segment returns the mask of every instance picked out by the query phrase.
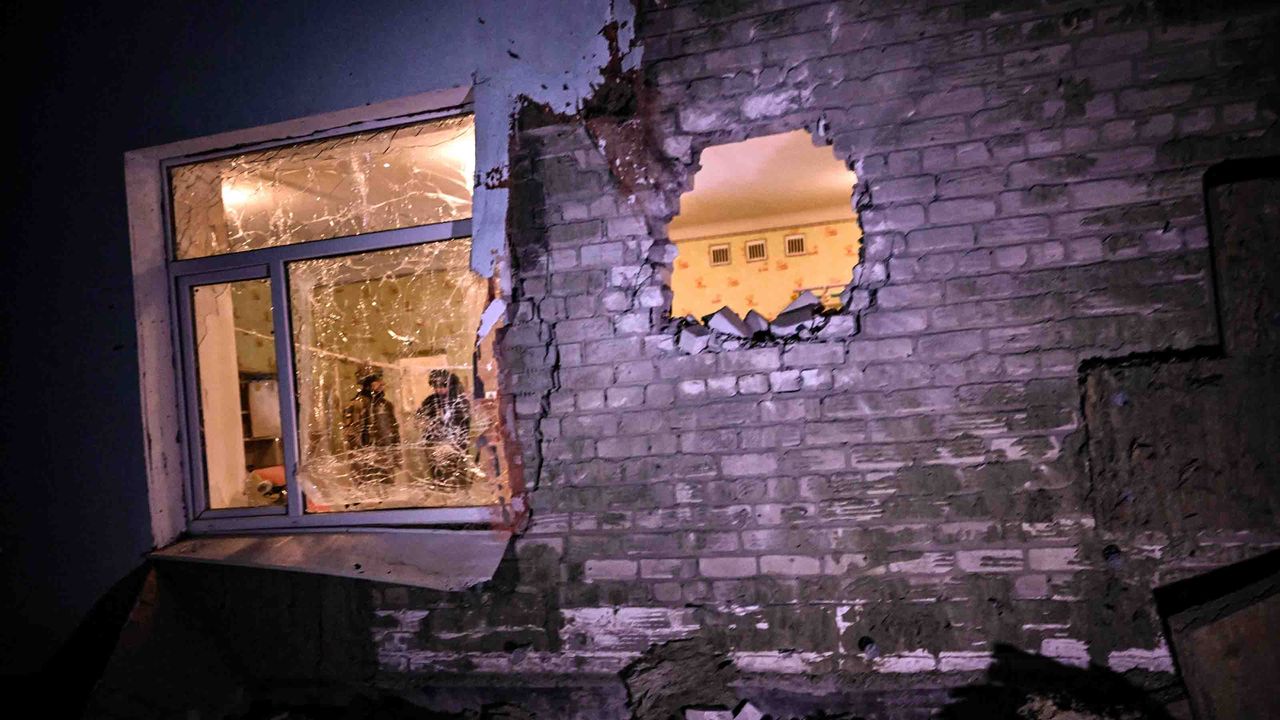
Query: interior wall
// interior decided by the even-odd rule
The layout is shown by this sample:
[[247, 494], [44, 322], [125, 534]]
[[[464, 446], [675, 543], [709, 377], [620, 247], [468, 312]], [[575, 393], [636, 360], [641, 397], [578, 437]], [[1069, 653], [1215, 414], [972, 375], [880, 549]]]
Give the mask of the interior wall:
[[196, 339], [196, 358], [199, 378], [201, 433], [210, 506], [215, 508], [242, 507], [246, 503], [243, 492], [246, 469], [242, 411], [249, 409], [241, 404], [239, 343], [234, 284], [194, 287], [192, 303], [194, 317], [193, 332]]
[[[839, 305], [838, 296], [852, 280], [853, 269], [859, 258], [861, 231], [855, 219], [844, 219], [838, 210], [805, 212], [808, 217], [752, 218], [753, 230], [718, 233], [725, 226], [698, 226], [683, 228], [679, 237], [673, 237], [678, 252], [672, 266], [672, 317], [694, 316], [700, 318], [727, 306], [742, 318], [752, 309], [770, 320], [803, 290], [817, 288], [816, 293], [832, 306]], [[762, 239], [766, 245], [766, 260], [748, 262], [745, 247], [747, 242]], [[796, 234], [805, 236], [806, 252], [800, 255], [786, 255], [785, 237]], [[711, 265], [710, 248], [728, 244], [731, 262], [727, 265]]]

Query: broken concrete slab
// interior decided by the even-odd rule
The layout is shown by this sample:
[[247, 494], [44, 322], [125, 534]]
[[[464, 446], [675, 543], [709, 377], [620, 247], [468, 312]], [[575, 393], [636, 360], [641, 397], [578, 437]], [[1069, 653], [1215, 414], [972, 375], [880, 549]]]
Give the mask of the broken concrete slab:
[[683, 351], [690, 354], [699, 353], [706, 349], [710, 341], [711, 334], [709, 329], [699, 324], [685, 324], [680, 330], [677, 345]]
[[810, 330], [814, 326], [820, 306], [805, 305], [784, 312], [778, 315], [769, 327], [776, 336], [783, 337], [794, 335], [803, 330]]
[[745, 323], [752, 333], [768, 332], [769, 328], [769, 321], [760, 314], [754, 310], [749, 310], [744, 319]]
[[853, 302], [854, 293], [857, 292], [856, 284], [852, 283], [844, 289], [840, 294], [840, 298], [842, 306], [848, 308]]
[[706, 324], [711, 330], [743, 338], [749, 337], [754, 333], [751, 329], [733, 310], [726, 306], [708, 316]]
[[494, 327], [505, 315], [507, 308], [507, 303], [501, 298], [495, 298], [486, 308], [483, 312], [480, 318], [479, 325], [476, 335], [476, 342], [477, 346], [481, 343]]
[[855, 315], [839, 314], [827, 318], [826, 324], [819, 328], [816, 334], [820, 339], [834, 339], [847, 338], [856, 334], [857, 324]]
[[821, 310], [822, 305], [821, 300], [812, 291], [806, 290], [785, 307], [779, 315], [802, 308], [811, 307]]
[[765, 714], [749, 701], [744, 701], [738, 708], [733, 716], [733, 720], [764, 720]]

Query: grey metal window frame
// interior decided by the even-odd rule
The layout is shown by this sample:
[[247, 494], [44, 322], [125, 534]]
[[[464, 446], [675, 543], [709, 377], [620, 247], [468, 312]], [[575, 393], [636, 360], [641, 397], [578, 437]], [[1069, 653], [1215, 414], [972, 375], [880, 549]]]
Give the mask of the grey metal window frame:
[[[172, 218], [170, 172], [175, 167], [263, 149], [303, 144], [320, 139], [418, 123], [433, 119], [475, 114], [470, 101], [464, 105], [360, 124], [361, 128], [337, 127], [323, 132], [165, 159], [160, 162], [163, 190], [161, 198], [170, 312], [178, 385], [179, 413], [185, 456], [183, 477], [188, 531], [197, 534], [291, 531], [331, 531], [341, 527], [434, 526], [490, 525], [500, 505], [306, 513], [296, 477], [299, 456], [293, 339], [287, 268], [289, 262], [363, 253], [472, 237], [472, 218], [380, 231], [188, 259], [177, 259]], [[270, 284], [274, 337], [281, 416], [281, 440], [286, 476], [287, 501], [285, 507], [208, 509], [204, 452], [200, 428], [200, 400], [194, 339], [191, 289], [201, 285], [267, 278]]]

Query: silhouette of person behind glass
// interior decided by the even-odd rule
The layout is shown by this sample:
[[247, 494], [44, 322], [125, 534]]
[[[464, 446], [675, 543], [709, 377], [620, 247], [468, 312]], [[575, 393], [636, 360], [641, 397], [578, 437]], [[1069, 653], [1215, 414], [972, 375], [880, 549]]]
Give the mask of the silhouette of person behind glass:
[[381, 370], [367, 364], [358, 369], [356, 376], [361, 388], [344, 410], [342, 431], [347, 448], [352, 454], [352, 468], [357, 484], [373, 482], [391, 484], [401, 464], [399, 449], [400, 437], [393, 406], [385, 397], [385, 387]]
[[472, 479], [467, 471], [466, 453], [470, 443], [471, 409], [458, 377], [446, 369], [435, 369], [428, 375], [432, 391], [423, 401], [416, 414], [422, 429], [422, 439], [431, 475], [441, 489], [458, 490], [469, 485]]

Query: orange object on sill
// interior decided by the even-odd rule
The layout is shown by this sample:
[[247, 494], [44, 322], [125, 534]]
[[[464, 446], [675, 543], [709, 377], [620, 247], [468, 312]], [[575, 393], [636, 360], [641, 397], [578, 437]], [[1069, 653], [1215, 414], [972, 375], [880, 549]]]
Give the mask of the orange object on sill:
[[[275, 465], [255, 469], [250, 473], [255, 485], [260, 486], [264, 482], [268, 482], [274, 490], [283, 493], [287, 484], [284, 465]], [[314, 503], [310, 498], [306, 498], [306, 512], [331, 512], [330, 506]]]

